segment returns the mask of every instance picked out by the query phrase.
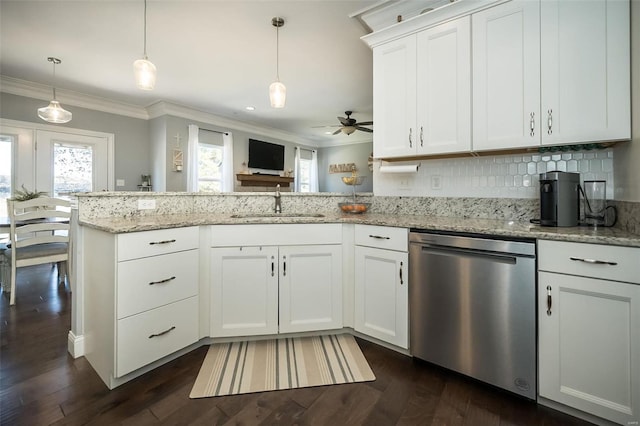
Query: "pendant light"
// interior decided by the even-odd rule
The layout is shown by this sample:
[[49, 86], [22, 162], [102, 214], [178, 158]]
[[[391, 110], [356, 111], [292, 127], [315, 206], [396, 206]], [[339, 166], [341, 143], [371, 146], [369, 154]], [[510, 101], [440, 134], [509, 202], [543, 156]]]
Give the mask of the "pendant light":
[[139, 89], [146, 90], [150, 90], [154, 89], [156, 78], [156, 68], [154, 64], [148, 60], [146, 47], [147, 25], [147, 0], [144, 0], [144, 57], [135, 61], [133, 65], [136, 84]]
[[284, 25], [284, 19], [280, 17], [274, 17], [272, 20], [272, 25], [276, 27], [276, 81], [271, 84], [269, 88], [270, 101], [272, 108], [282, 108], [285, 106], [286, 96], [286, 88], [284, 84], [280, 82], [279, 77], [279, 28]]
[[48, 57], [47, 60], [53, 64], [53, 98], [47, 107], [38, 108], [38, 116], [45, 121], [52, 123], [60, 124], [69, 122], [72, 118], [72, 113], [62, 108], [62, 107], [56, 98], [55, 79], [55, 66], [61, 63], [60, 59], [53, 57]]

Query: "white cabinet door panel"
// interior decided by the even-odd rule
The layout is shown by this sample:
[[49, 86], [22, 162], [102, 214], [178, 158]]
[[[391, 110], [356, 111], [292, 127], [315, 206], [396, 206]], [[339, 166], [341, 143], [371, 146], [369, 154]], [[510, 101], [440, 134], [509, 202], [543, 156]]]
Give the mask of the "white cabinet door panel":
[[415, 126], [416, 120], [416, 37], [413, 35], [373, 48], [373, 66], [374, 118], [375, 128], [373, 145], [374, 157], [397, 157], [415, 155], [417, 138]]
[[354, 310], [355, 330], [403, 348], [408, 348], [408, 277], [407, 264], [408, 256], [407, 252], [401, 252], [356, 246], [355, 251], [355, 305]]
[[473, 59], [473, 151], [535, 146], [540, 144], [540, 44], [540, 28], [539, 2], [514, 0], [472, 15]]
[[470, 17], [466, 16], [418, 33], [417, 40], [417, 113], [418, 153], [429, 154], [469, 151], [471, 147], [471, 54]]
[[211, 301], [211, 337], [274, 334], [278, 333], [278, 247], [231, 247], [229, 248], [211, 248], [211, 280], [212, 284]]
[[548, 145], [576, 142], [615, 140], [630, 138], [629, 2], [617, 0], [595, 0], [586, 2], [550, 0], [541, 1], [542, 79], [542, 143]]
[[279, 332], [284, 333], [342, 328], [342, 258], [340, 245], [320, 245], [318, 246], [285, 246], [279, 248], [280, 265], [279, 308]]
[[622, 283], [539, 271], [539, 394], [544, 397], [620, 424], [635, 424], [640, 418], [640, 375], [637, 370], [640, 365], [640, 334], [637, 327], [640, 322], [640, 285]]

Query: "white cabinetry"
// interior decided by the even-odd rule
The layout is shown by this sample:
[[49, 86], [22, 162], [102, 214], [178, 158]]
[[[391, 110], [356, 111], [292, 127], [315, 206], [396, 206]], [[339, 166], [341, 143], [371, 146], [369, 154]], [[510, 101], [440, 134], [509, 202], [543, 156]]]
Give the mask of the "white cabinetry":
[[318, 225], [249, 225], [213, 226], [212, 231], [211, 270], [212, 289], [211, 296], [211, 333], [212, 337], [256, 335], [335, 329], [342, 328], [342, 233], [340, 224], [322, 224]]
[[542, 114], [540, 122], [542, 126], [542, 145], [549, 145], [578, 142], [630, 139], [630, 33], [629, 2], [617, 0], [596, 0], [585, 2], [546, 0], [541, 2], [541, 38], [542, 60], [541, 66]]
[[386, 158], [452, 152], [468, 151], [471, 146], [471, 141], [470, 18], [466, 16], [390, 42], [374, 48], [374, 120], [376, 127], [374, 134], [374, 156]]
[[355, 225], [355, 257], [354, 322], [355, 330], [407, 350], [408, 347], [408, 245], [408, 229], [362, 225]]
[[526, 0], [515, 0], [478, 12], [472, 16], [473, 84], [473, 151], [535, 146], [540, 144], [539, 118], [540, 114], [540, 55], [539, 2]]
[[620, 424], [637, 424], [640, 419], [640, 303], [640, 249], [610, 246], [544, 241], [538, 241], [539, 263], [539, 393], [542, 397]]
[[199, 227], [190, 227], [123, 234], [111, 234], [88, 228], [84, 231], [84, 248], [92, 254], [85, 257], [84, 275], [85, 291], [85, 313], [86, 357], [108, 387], [112, 388], [126, 381], [123, 377], [194, 343], [198, 340], [198, 297]]
[[601, 141], [630, 139], [630, 50], [629, 1], [595, 0], [586, 3], [554, 0], [537, 2], [525, 0], [514, 0], [474, 14], [472, 19], [473, 65], [473, 151]]

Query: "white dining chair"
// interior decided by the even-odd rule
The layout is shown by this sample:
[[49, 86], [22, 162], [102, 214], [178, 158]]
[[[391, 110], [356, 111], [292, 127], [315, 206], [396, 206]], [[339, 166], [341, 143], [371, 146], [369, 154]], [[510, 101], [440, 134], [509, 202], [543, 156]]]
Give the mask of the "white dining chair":
[[17, 268], [49, 263], [58, 263], [59, 280], [66, 275], [66, 265], [69, 259], [69, 238], [70, 202], [64, 199], [47, 197], [40, 197], [25, 201], [7, 201], [10, 224], [10, 246], [4, 253], [5, 258], [10, 267], [10, 305], [15, 305]]

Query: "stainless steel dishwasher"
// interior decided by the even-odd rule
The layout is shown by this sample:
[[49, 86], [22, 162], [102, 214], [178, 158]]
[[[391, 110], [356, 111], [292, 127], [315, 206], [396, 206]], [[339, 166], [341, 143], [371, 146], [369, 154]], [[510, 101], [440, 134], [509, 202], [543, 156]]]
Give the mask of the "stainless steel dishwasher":
[[535, 399], [537, 384], [536, 355], [536, 307], [535, 244], [533, 240], [512, 241], [473, 236], [428, 233], [411, 230], [410, 234], [409, 263], [410, 347], [413, 356], [472, 377], [531, 399]]

